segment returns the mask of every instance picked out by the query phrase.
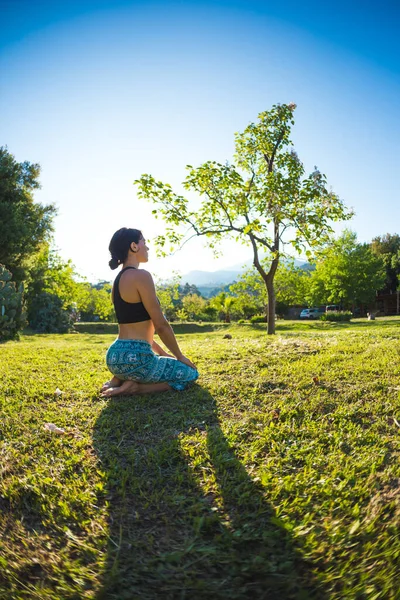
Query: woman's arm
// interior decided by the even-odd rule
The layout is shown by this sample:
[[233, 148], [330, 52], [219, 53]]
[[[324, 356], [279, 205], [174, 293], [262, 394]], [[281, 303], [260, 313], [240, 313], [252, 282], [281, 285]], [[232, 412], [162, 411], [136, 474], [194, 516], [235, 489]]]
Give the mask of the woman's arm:
[[135, 281], [139, 295], [154, 325], [155, 329], [161, 340], [165, 345], [177, 359], [191, 367], [196, 368], [194, 364], [186, 357], [182, 354], [172, 329], [170, 325], [164, 316], [157, 298], [154, 283], [150, 273], [144, 270], [139, 270], [135, 272]]
[[152, 345], [152, 350], [158, 355], [167, 357], [174, 358], [172, 355], [165, 352], [163, 348], [160, 346], [153, 340]]

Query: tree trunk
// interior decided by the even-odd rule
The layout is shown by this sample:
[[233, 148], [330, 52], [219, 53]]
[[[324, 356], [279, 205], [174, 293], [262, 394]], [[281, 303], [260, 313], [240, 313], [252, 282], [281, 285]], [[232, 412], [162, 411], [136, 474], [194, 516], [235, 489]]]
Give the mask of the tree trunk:
[[274, 286], [272, 278], [268, 277], [266, 284], [268, 296], [268, 320], [267, 335], [271, 335], [275, 334], [275, 312], [276, 300]]
[[264, 281], [267, 289], [268, 299], [268, 320], [267, 335], [275, 334], [275, 310], [276, 302], [274, 286], [274, 278], [279, 262], [279, 243], [280, 239], [279, 234], [279, 223], [276, 219], [274, 222], [274, 241], [275, 239], [274, 247], [270, 250], [274, 252], [274, 256], [268, 274], [263, 268], [259, 260], [257, 246], [254, 238], [250, 233], [250, 238], [252, 243], [254, 255], [253, 263]]
[[254, 264], [261, 275], [265, 283], [268, 297], [267, 316], [268, 327], [267, 328], [267, 334], [275, 334], [275, 319], [276, 301], [274, 285], [274, 278], [279, 261], [276, 257], [272, 262], [271, 267], [268, 273], [266, 273], [258, 261], [254, 261]]

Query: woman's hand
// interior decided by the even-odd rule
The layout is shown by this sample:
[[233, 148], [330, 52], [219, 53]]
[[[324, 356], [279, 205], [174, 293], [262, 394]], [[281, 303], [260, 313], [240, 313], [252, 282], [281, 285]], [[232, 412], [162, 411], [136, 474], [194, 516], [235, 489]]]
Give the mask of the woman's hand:
[[191, 360], [186, 357], [183, 354], [176, 357], [178, 361], [182, 362], [184, 364], [197, 370], [197, 368], [195, 364], [190, 361]]

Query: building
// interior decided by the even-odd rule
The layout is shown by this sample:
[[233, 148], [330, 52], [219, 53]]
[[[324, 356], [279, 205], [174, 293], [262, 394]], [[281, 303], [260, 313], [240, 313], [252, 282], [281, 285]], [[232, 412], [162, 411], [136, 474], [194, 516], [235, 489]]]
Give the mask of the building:
[[400, 289], [399, 291], [387, 294], [377, 294], [376, 301], [377, 308], [378, 308], [380, 313], [385, 315], [400, 315]]

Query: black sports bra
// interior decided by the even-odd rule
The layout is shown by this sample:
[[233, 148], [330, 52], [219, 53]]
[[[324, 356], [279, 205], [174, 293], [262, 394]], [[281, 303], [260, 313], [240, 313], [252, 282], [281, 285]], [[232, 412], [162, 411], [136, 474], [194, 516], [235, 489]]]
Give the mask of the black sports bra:
[[123, 324], [141, 322], [151, 320], [151, 318], [142, 302], [138, 302], [132, 303], [124, 301], [121, 297], [119, 290], [119, 283], [122, 273], [128, 269], [135, 269], [135, 267], [124, 267], [117, 276], [114, 282], [114, 291], [113, 302], [118, 323]]

